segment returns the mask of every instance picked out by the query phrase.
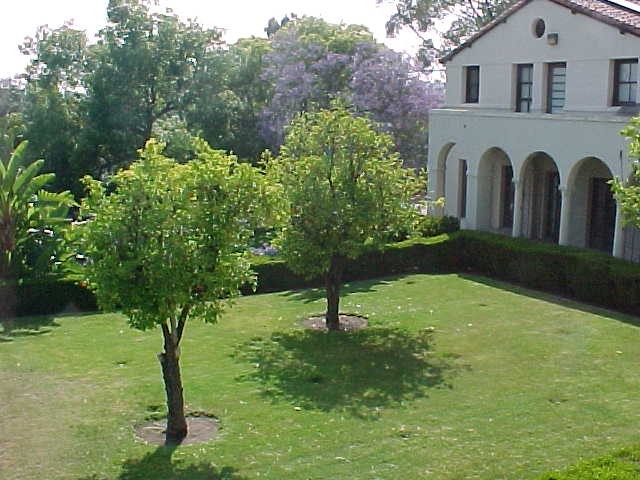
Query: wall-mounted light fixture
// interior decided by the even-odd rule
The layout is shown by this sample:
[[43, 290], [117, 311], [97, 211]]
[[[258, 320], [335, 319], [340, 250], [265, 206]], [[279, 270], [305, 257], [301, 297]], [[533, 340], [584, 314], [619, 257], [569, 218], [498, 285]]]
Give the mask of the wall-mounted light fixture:
[[547, 44], [553, 46], [558, 44], [559, 37], [558, 33], [550, 33], [548, 34], [547, 35]]

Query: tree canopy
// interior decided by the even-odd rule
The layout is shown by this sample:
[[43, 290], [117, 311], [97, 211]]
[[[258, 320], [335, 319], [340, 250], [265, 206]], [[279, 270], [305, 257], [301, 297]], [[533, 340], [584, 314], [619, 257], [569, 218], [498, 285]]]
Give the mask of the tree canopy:
[[362, 26], [350, 25], [334, 25], [313, 17], [301, 17], [290, 21], [273, 36], [272, 49], [264, 58], [265, 67], [262, 78], [273, 84], [273, 94], [262, 113], [261, 132], [271, 149], [277, 151], [284, 138], [286, 128], [298, 112], [322, 108], [327, 108], [334, 99], [340, 98], [352, 103], [360, 115], [367, 115], [377, 122], [380, 128], [393, 135], [396, 145], [409, 165], [424, 166], [426, 159], [428, 110], [441, 104], [442, 96], [427, 88], [427, 83], [421, 76], [422, 71], [407, 58], [375, 42], [370, 32]]
[[219, 29], [205, 28], [193, 20], [184, 20], [170, 10], [160, 11], [153, 0], [109, 0], [107, 10], [108, 23], [98, 32], [96, 44], [88, 41], [87, 34], [69, 23], [57, 28], [42, 27], [20, 47], [31, 60], [24, 76], [24, 91], [0, 89], [0, 113], [11, 110], [22, 115], [22, 137], [29, 140], [28, 159], [44, 158], [44, 171], [56, 173], [56, 180], [48, 187], [55, 191], [70, 189], [77, 195], [84, 193], [79, 180], [87, 174], [103, 179], [136, 160], [136, 152], [152, 136], [167, 144], [167, 155], [184, 162], [194, 158], [193, 138], [201, 137], [214, 147], [232, 152], [243, 160], [256, 164], [267, 147], [277, 152], [284, 139], [286, 128], [297, 113], [326, 107], [338, 97], [353, 105], [359, 115], [368, 116], [384, 131], [391, 134], [407, 165], [423, 166], [426, 160], [428, 111], [442, 103], [442, 90], [430, 89], [423, 70], [410, 59], [375, 42], [370, 32], [363, 26], [328, 23], [318, 18], [293, 16], [270, 22], [269, 38], [246, 38], [225, 46]]
[[[442, 44], [436, 50], [438, 54], [442, 55], [458, 46], [509, 7], [516, 0], [389, 0], [394, 2], [397, 10], [389, 19], [386, 25], [388, 35], [394, 36], [403, 28], [409, 28], [423, 41], [419, 56], [423, 63], [428, 64], [433, 61], [434, 53], [433, 37], [440, 37]], [[447, 30], [443, 32], [438, 31], [437, 22], [449, 18], [454, 18]], [[387, 0], [377, 0], [378, 4]]]
[[625, 223], [640, 229], [640, 117], [633, 117], [629, 125], [620, 133], [629, 139], [629, 155], [633, 160], [632, 167], [632, 173], [629, 179], [615, 179], [613, 183], [613, 190], [622, 212]]

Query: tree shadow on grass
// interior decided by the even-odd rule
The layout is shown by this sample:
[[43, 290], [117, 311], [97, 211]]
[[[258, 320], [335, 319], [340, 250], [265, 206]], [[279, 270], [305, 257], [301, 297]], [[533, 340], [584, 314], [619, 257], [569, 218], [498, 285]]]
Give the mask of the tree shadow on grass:
[[[237, 474], [237, 470], [231, 467], [218, 468], [206, 463], [182, 465], [180, 461], [172, 461], [172, 455], [177, 447], [163, 446], [139, 459], [130, 459], [124, 462], [121, 473], [116, 480], [214, 480], [245, 480], [245, 478]], [[88, 477], [84, 477], [79, 480], [103, 480], [96, 475]]]
[[364, 418], [375, 418], [379, 409], [426, 396], [429, 390], [435, 388], [452, 388], [447, 379], [458, 368], [455, 355], [437, 354], [433, 351], [432, 334], [426, 331], [413, 334], [401, 328], [377, 328], [348, 332], [327, 332], [307, 330], [273, 333], [270, 338], [257, 337], [237, 348], [235, 357], [254, 365], [255, 371], [240, 378], [249, 381], [258, 381], [264, 385], [262, 394], [274, 401], [286, 401], [305, 409], [318, 409], [324, 411], [343, 410]]

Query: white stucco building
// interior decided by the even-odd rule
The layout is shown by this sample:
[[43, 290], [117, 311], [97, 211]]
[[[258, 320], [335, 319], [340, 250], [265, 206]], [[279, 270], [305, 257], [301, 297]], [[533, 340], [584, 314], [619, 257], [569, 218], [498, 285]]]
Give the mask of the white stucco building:
[[431, 112], [429, 140], [429, 173], [432, 196], [446, 198], [444, 213], [461, 218], [461, 228], [493, 231], [515, 236], [602, 250], [627, 259], [640, 261], [640, 235], [637, 230], [624, 229], [607, 182], [614, 176], [626, 179], [630, 173], [626, 139], [618, 133], [640, 109], [638, 58], [640, 54], [640, 0], [520, 0], [501, 16], [443, 59], [447, 73], [446, 105]]

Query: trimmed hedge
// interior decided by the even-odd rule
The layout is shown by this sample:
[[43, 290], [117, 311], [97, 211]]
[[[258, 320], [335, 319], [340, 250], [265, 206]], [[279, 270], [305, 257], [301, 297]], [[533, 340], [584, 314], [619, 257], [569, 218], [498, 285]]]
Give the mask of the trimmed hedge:
[[65, 311], [75, 312], [80, 311], [93, 311], [98, 309], [94, 294], [89, 290], [70, 281], [58, 280], [43, 281], [31, 282], [18, 285], [1, 285], [0, 289], [17, 289], [17, 299], [16, 312], [18, 317], [26, 316], [55, 314]]
[[[437, 237], [413, 239], [389, 245], [380, 252], [370, 252], [346, 264], [344, 282], [409, 273], [471, 272], [576, 299], [585, 302], [640, 316], [640, 265], [617, 259], [599, 252], [536, 242], [480, 232], [462, 231], [450, 235], [444, 234]], [[95, 298], [91, 292], [71, 282], [35, 283], [19, 286], [18, 315], [50, 314], [70, 309], [91, 310], [96, 308]], [[258, 277], [257, 293], [261, 293], [322, 286], [322, 278], [307, 280], [291, 272], [284, 261], [276, 257], [255, 256], [253, 264]], [[248, 287], [242, 290], [245, 295], [253, 292]]]
[[[344, 274], [344, 281], [348, 282], [405, 273], [432, 273], [448, 271], [451, 263], [448, 243], [449, 235], [441, 235], [433, 238], [418, 238], [388, 245], [381, 251], [375, 251], [369, 252], [347, 263]], [[290, 271], [283, 260], [276, 257], [257, 257], [253, 265], [258, 277], [258, 282], [256, 293], [265, 293], [277, 291], [322, 286], [324, 281], [320, 278], [308, 280]], [[247, 294], [253, 293], [247, 287], [242, 293]]]
[[547, 244], [480, 232], [465, 231], [453, 236], [450, 246], [456, 264], [466, 270], [476, 272], [486, 276], [569, 297], [585, 302], [633, 314], [640, 315], [640, 265], [615, 258], [597, 251]]

